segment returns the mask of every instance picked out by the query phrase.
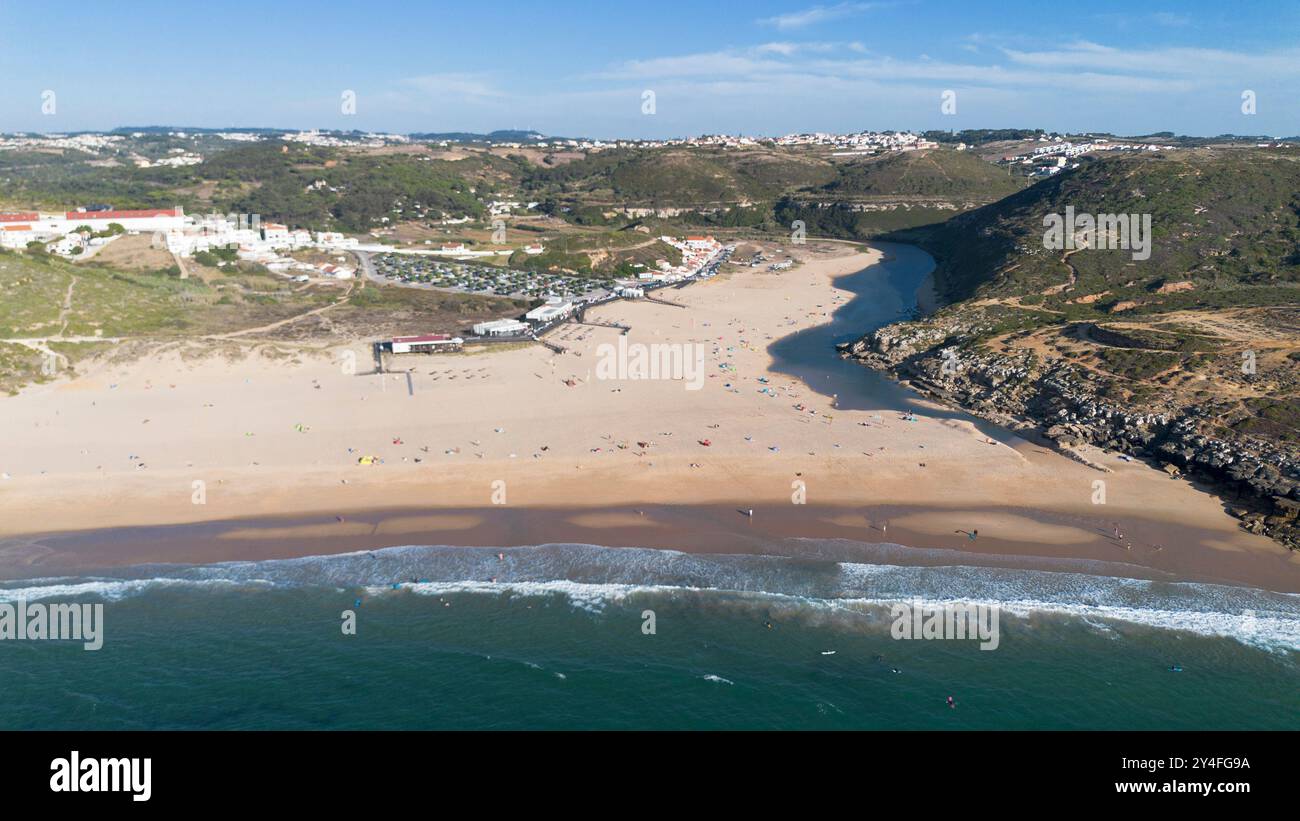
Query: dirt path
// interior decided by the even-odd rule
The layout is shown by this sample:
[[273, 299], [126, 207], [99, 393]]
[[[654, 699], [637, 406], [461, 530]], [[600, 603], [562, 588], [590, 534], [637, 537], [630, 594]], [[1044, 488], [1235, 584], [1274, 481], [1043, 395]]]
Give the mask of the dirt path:
[[1067, 282], [1059, 285], [1049, 287], [1040, 293], [1044, 295], [1050, 295], [1069, 292], [1074, 289], [1078, 278], [1077, 271], [1069, 260], [1069, 257], [1081, 250], [1086, 250], [1082, 248], [1076, 248], [1062, 253], [1061, 261], [1065, 266], [1069, 273], [1069, 278]]
[[297, 321], [326, 312], [346, 303], [349, 299], [355, 286], [350, 282], [347, 291], [333, 303], [265, 325], [221, 334], [205, 335], [200, 339], [215, 340], [238, 338], [242, 336], [274, 330]]
[[59, 319], [61, 326], [57, 336], [62, 337], [66, 331], [69, 321], [69, 316], [72, 304], [72, 299], [77, 279], [74, 275], [70, 281], [60, 310]]

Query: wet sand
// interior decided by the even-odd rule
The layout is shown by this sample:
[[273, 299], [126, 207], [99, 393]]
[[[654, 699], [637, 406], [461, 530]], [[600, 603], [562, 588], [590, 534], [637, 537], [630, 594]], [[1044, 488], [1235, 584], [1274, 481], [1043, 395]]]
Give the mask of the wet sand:
[[417, 544], [508, 548], [551, 543], [595, 544], [612, 547], [649, 547], [699, 553], [736, 553], [820, 557], [830, 548], [843, 560], [877, 555], [875, 544], [899, 545], [891, 555], [891, 563], [995, 565], [1044, 570], [1069, 570], [1126, 577], [1248, 585], [1285, 592], [1300, 592], [1288, 554], [1242, 562], [1240, 553], [1218, 549], [1203, 530], [1158, 519], [1127, 519], [1129, 529], [1117, 540], [1108, 520], [1085, 511], [1074, 514], [1048, 513], [1030, 508], [976, 509], [897, 505], [860, 507], [769, 504], [750, 509], [719, 504], [575, 508], [416, 508], [348, 511], [330, 516], [284, 516], [54, 534], [0, 541], [0, 569], [10, 578], [103, 570], [126, 565], [281, 559]]

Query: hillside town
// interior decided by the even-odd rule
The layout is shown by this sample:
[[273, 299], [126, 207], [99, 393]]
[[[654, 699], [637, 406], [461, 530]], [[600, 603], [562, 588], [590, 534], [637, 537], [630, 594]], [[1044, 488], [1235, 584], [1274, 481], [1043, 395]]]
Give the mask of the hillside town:
[[76, 258], [87, 256], [122, 236], [151, 234], [153, 247], [165, 250], [179, 257], [189, 257], [219, 249], [234, 250], [237, 258], [262, 264], [274, 273], [310, 272], [337, 279], [352, 278], [355, 268], [331, 265], [318, 266], [300, 262], [284, 253], [309, 248], [334, 251], [356, 248], [359, 241], [336, 232], [293, 230], [282, 224], [261, 222], [257, 215], [186, 215], [183, 208], [120, 210], [101, 205], [92, 205], [61, 213], [23, 212], [0, 213], [0, 247], [15, 250], [41, 249], [65, 257]]
[[1030, 177], [1042, 177], [1053, 176], [1068, 168], [1078, 167], [1077, 158], [1090, 154], [1106, 152], [1158, 152], [1176, 150], [1174, 145], [1165, 144], [1114, 141], [1101, 137], [1082, 142], [1074, 142], [1058, 136], [1050, 138], [1044, 135], [1037, 140], [1041, 144], [1024, 153], [1013, 155], [1004, 155], [1000, 162], [1004, 165], [1016, 165], [1027, 168]]
[[[24, 133], [0, 134], [0, 150], [71, 150], [97, 156], [129, 149], [132, 142], [149, 137], [163, 137], [176, 141], [216, 140], [222, 142], [253, 143], [268, 140], [281, 140], [315, 147], [365, 149], [379, 149], [417, 144], [446, 148], [459, 144], [476, 144], [500, 149], [529, 148], [596, 153], [618, 149], [650, 149], [672, 147], [740, 149], [762, 146], [820, 148], [850, 154], [921, 150], [938, 147], [938, 143], [912, 131], [807, 132], [778, 135], [709, 134], [660, 139], [636, 138], [605, 139], [548, 137], [539, 133], [526, 133], [515, 139], [502, 139], [493, 135], [448, 136], [318, 130], [288, 131], [273, 130], [208, 132], [179, 130], [154, 133], [135, 131], [124, 133], [34, 134]], [[1169, 150], [1174, 146], [1094, 138], [1076, 143], [1061, 135], [1045, 135], [1040, 138], [1054, 152], [1062, 146], [1092, 145], [1088, 150]], [[172, 146], [167, 157], [150, 161], [133, 153], [130, 158], [141, 167], [193, 165], [206, 159], [199, 152]]]

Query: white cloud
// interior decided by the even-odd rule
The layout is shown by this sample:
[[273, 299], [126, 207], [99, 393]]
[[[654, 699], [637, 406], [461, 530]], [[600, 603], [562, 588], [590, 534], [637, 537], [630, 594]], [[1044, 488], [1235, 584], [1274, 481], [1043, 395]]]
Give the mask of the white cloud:
[[858, 43], [796, 42], [771, 42], [752, 47], [628, 61], [595, 76], [602, 79], [647, 81], [673, 78], [701, 83], [739, 78], [769, 82], [777, 78], [794, 76], [816, 78], [821, 82], [862, 80], [943, 82], [971, 87], [1056, 90], [1059, 94], [1102, 92], [1119, 94], [1200, 92], [1209, 93], [1236, 85], [1245, 88], [1300, 80], [1300, 49], [1245, 53], [1203, 48], [1123, 49], [1083, 40], [1048, 49], [1024, 50], [1002, 47], [983, 56], [961, 54], [948, 59], [922, 54], [908, 58], [876, 57]]
[[1290, 48], [1283, 51], [1242, 53], [1217, 49], [1174, 47], [1159, 49], [1122, 50], [1086, 41], [1081, 41], [1054, 50], [1028, 51], [1003, 49], [1004, 55], [1016, 64], [1041, 68], [1058, 68], [1089, 69], [1117, 75], [1127, 73], [1148, 76], [1154, 74], [1202, 81], [1300, 78], [1300, 49]]
[[1151, 19], [1160, 25], [1171, 27], [1185, 27], [1191, 24], [1191, 19], [1187, 16], [1169, 12], [1157, 12], [1150, 15]]
[[724, 81], [767, 83], [800, 79], [823, 86], [829, 83], [894, 82], [922, 82], [1011, 89], [1045, 89], [1068, 93], [1072, 91], [1141, 92], [1178, 92], [1192, 89], [1191, 78], [1162, 73], [1101, 71], [1088, 64], [1090, 59], [1113, 51], [1092, 43], [1073, 46], [1070, 59], [1060, 58], [1060, 63], [1046, 56], [1004, 51], [1010, 64], [945, 61], [922, 55], [909, 59], [870, 56], [848, 45], [770, 43], [750, 49], [699, 53], [626, 62], [598, 76], [603, 79], [650, 81], [677, 80], [708, 84]]
[[[820, 42], [769, 42], [755, 47], [751, 50], [757, 54], [778, 54], [785, 57], [790, 57], [800, 52], [813, 53], [827, 53], [835, 50], [838, 46], [834, 43]], [[847, 48], [853, 48], [850, 44]]]
[[488, 77], [482, 74], [460, 73], [435, 73], [406, 78], [402, 81], [402, 86], [411, 91], [439, 99], [483, 99], [504, 97], [506, 93], [493, 85]]
[[761, 25], [767, 25], [784, 30], [801, 28], [832, 20], [859, 14], [884, 5], [879, 3], [849, 2], [843, 2], [830, 6], [820, 5], [797, 11], [758, 20]]
[[[981, 48], [977, 55], [957, 49], [929, 56], [884, 57], [857, 43], [780, 39], [743, 47], [626, 60], [597, 73], [574, 76], [529, 89], [500, 85], [488, 74], [432, 74], [400, 80], [382, 100], [384, 109], [444, 118], [453, 109], [456, 121], [527, 126], [556, 133], [675, 135], [758, 128], [766, 132], [844, 127], [945, 127], [948, 122], [939, 116], [939, 91], [954, 88], [962, 98], [963, 126], [993, 126], [1006, 123], [1119, 131], [1199, 129], [1193, 133], [1233, 131], [1240, 88], [1275, 89], [1300, 79], [1300, 49], [1246, 52], [1182, 48], [1128, 49], [1087, 41], [1016, 49], [985, 35], [969, 35], [960, 41]], [[658, 97], [658, 113], [650, 118], [640, 112], [642, 90], [653, 89]], [[1280, 123], [1278, 133], [1294, 133], [1295, 129]]]

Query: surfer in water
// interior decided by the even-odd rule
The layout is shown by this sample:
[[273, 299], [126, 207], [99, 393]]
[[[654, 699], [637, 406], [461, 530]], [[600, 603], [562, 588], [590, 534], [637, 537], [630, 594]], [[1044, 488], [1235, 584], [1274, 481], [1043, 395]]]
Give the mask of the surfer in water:
[[948, 707], [954, 710], [956, 705], [954, 699], [951, 695], [947, 697], [946, 703]]

